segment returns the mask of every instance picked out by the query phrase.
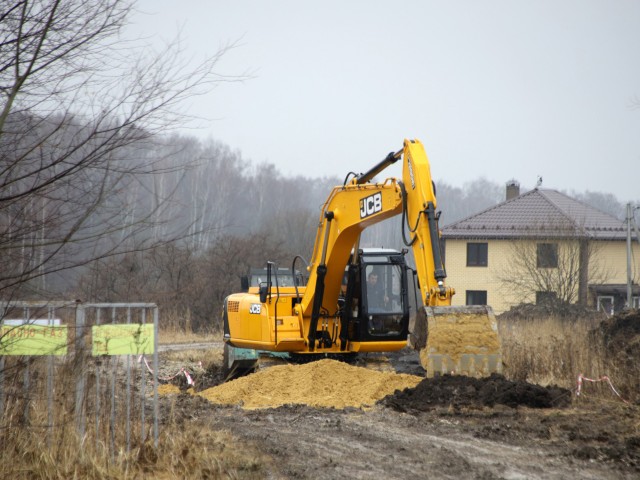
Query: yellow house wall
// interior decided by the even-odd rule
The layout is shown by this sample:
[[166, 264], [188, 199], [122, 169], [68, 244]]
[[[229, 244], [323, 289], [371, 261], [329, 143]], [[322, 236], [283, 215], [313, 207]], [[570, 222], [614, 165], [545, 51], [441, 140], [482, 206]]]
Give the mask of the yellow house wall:
[[[447, 284], [455, 289], [456, 293], [452, 300], [452, 305], [465, 305], [467, 290], [487, 290], [487, 302], [497, 314], [507, 311], [512, 306], [522, 302], [535, 302], [535, 291], [523, 299], [504, 282], [505, 273], [513, 263], [513, 240], [458, 240], [446, 239], [445, 267], [447, 272]], [[590, 283], [626, 283], [626, 242], [608, 242], [596, 242], [590, 260]], [[488, 267], [466, 267], [466, 245], [471, 242], [486, 242], [488, 246]], [[632, 268], [636, 284], [640, 280], [640, 246], [637, 242], [633, 245]]]
[[[617, 242], [608, 241], [606, 242], [598, 242], [590, 261], [589, 270], [591, 275], [595, 282], [599, 283], [616, 284], [626, 284], [627, 280], [627, 251], [626, 242], [621, 241]], [[640, 246], [636, 241], [632, 245], [631, 266], [632, 278], [634, 283], [638, 284], [640, 280]], [[600, 276], [605, 281], [599, 281]]]
[[[495, 313], [501, 313], [510, 308], [513, 300], [505, 297], [503, 292], [504, 288], [499, 276], [507, 266], [511, 253], [510, 242], [497, 240], [488, 241], [488, 267], [466, 267], [467, 255], [467, 240], [446, 240], [445, 266], [447, 273], [447, 283], [455, 289], [456, 293], [452, 300], [452, 305], [466, 305], [466, 290], [487, 290], [487, 303], [493, 307]], [[481, 239], [476, 242], [483, 242]]]

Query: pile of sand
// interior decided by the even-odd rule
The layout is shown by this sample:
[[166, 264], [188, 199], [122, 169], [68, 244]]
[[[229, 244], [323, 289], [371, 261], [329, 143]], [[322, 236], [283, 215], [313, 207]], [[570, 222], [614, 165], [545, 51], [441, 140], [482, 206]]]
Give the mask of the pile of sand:
[[372, 407], [378, 400], [399, 390], [415, 387], [423, 378], [417, 376], [376, 371], [350, 365], [335, 360], [325, 359], [306, 364], [275, 366], [197, 393], [213, 403], [229, 405], [240, 405], [246, 409], [276, 407], [288, 404], [300, 404], [316, 407], [331, 407], [341, 409], [348, 407]]
[[162, 385], [158, 385], [158, 394], [161, 395], [179, 394], [181, 392], [179, 387], [177, 385], [169, 384], [160, 384]]

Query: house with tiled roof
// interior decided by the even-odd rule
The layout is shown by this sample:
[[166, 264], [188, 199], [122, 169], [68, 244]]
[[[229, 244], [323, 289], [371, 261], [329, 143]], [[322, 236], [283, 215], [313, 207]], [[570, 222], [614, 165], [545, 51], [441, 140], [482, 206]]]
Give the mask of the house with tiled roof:
[[[627, 299], [627, 228], [625, 222], [555, 190], [537, 188], [520, 195], [518, 182], [510, 182], [507, 186], [507, 199], [502, 203], [442, 228], [443, 249], [448, 284], [454, 287], [453, 305], [489, 304], [496, 313], [501, 313], [520, 303], [537, 303], [551, 299], [587, 305], [612, 313], [625, 307]], [[637, 279], [640, 275], [640, 247], [633, 232], [630, 261], [633, 282], [632, 286], [633, 306], [638, 307], [640, 292]]]

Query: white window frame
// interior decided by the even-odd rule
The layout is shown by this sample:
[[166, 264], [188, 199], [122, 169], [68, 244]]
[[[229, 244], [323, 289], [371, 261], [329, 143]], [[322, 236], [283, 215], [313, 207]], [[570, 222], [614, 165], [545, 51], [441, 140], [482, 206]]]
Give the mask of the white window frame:
[[[608, 315], [613, 315], [614, 312], [615, 300], [614, 296], [610, 295], [598, 295], [597, 300], [597, 310], [599, 311], [603, 311]], [[606, 311], [605, 306], [603, 304], [604, 299], [610, 301], [610, 311]]]

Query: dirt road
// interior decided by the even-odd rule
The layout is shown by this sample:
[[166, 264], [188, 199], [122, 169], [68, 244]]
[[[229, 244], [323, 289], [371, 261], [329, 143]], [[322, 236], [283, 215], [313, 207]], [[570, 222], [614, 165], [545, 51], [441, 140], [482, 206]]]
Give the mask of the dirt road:
[[[249, 445], [271, 458], [271, 462], [260, 467], [259, 477], [276, 479], [395, 478], [399, 479], [420, 478], [447, 479], [471, 478], [484, 479], [554, 479], [575, 478], [598, 479], [634, 479], [640, 477], [640, 408], [613, 399], [606, 401], [580, 397], [564, 408], [546, 408], [510, 407], [499, 404], [490, 407], [443, 401], [423, 411], [410, 408], [412, 404], [396, 394], [384, 404], [379, 403], [371, 409], [349, 408], [343, 410], [294, 405], [258, 410], [245, 410], [237, 406], [214, 405], [201, 397], [182, 394], [163, 401], [183, 422], [195, 422], [231, 432], [242, 444]], [[413, 368], [414, 358], [398, 357], [399, 365], [406, 370]], [[456, 386], [453, 392], [462, 399], [457, 390], [470, 387]]]
[[436, 479], [476, 478], [481, 479], [555, 479], [574, 478], [597, 479], [631, 479], [640, 476], [640, 438], [637, 434], [637, 409], [633, 412], [617, 409], [606, 411], [596, 404], [563, 410], [512, 409], [508, 407], [486, 409], [481, 411], [451, 412], [445, 409], [415, 415], [397, 412], [379, 405], [371, 411], [318, 409], [302, 406], [291, 406], [262, 410], [244, 410], [238, 407], [222, 407], [213, 405], [201, 398], [182, 394], [176, 400], [179, 408], [192, 421], [206, 423], [217, 429], [227, 430], [240, 440], [272, 458], [271, 465], [263, 465], [263, 478], [330, 479], [340, 478], [387, 479], [431, 478]]

